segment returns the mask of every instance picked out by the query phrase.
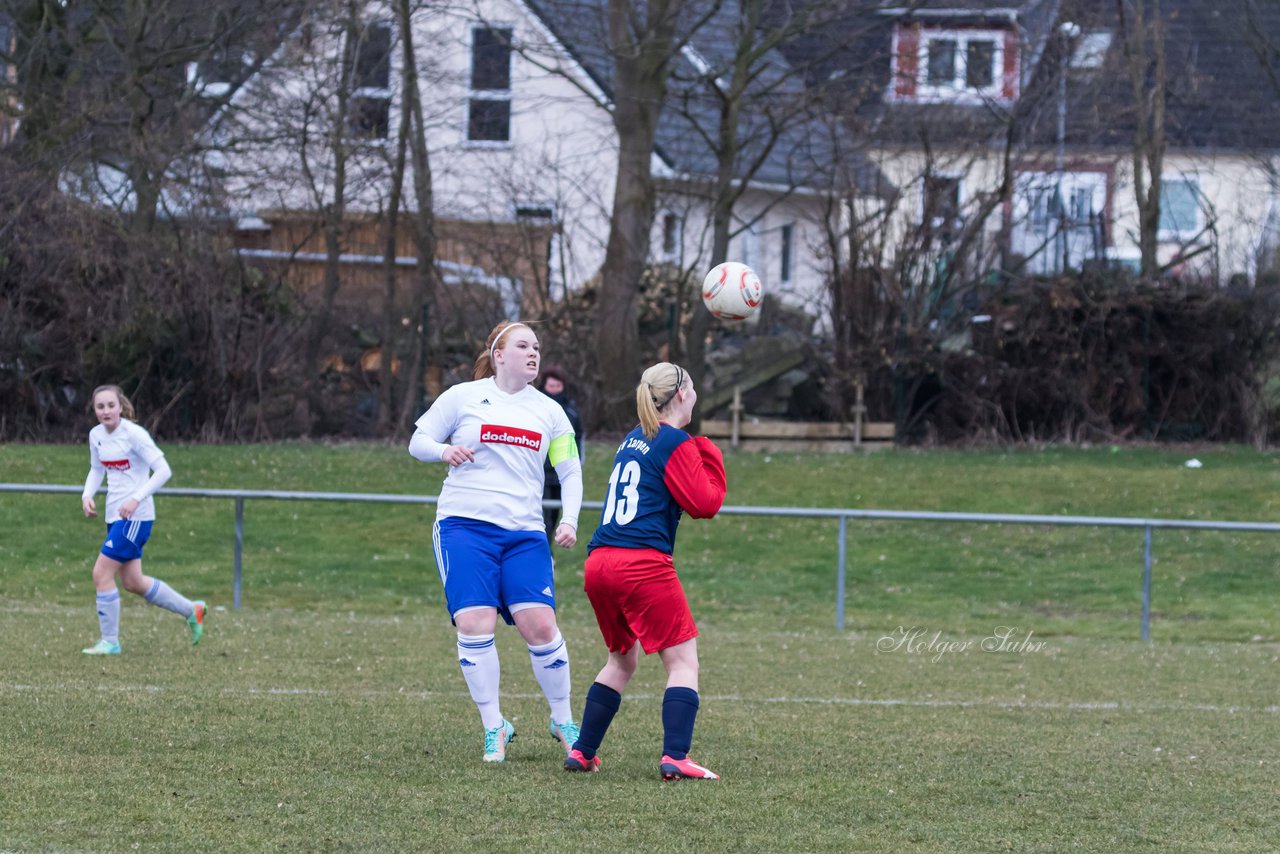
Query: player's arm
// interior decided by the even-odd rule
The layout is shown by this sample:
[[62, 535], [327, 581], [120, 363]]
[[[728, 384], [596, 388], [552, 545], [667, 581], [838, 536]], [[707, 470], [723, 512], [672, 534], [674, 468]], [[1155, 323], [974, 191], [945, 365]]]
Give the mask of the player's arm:
[[96, 447], [91, 444], [90, 449], [91, 463], [82, 494], [82, 509], [86, 517], [93, 517], [97, 515], [94, 496], [101, 486], [106, 474], [106, 468], [102, 466], [98, 456]]
[[138, 505], [147, 498], [155, 494], [172, 476], [172, 471], [163, 454], [148, 463], [152, 473], [146, 482], [132, 493], [130, 498]]
[[418, 420], [408, 447], [409, 454], [422, 462], [448, 462], [452, 467], [468, 461], [474, 461], [474, 452], [464, 446], [449, 445], [447, 441], [451, 436], [457, 416], [456, 396], [446, 390]]
[[122, 519], [130, 519], [140, 504], [149, 497], [155, 494], [172, 476], [172, 472], [163, 453], [158, 447], [148, 432], [140, 427], [131, 436], [133, 452], [145, 461], [151, 473], [149, 479], [130, 494], [121, 504], [117, 511]]
[[723, 504], [727, 489], [727, 484], [722, 454], [719, 448], [706, 437], [697, 436], [679, 445], [668, 460], [664, 476], [665, 485], [682, 509], [694, 518], [709, 518], [715, 515]]
[[553, 466], [561, 484], [562, 518], [560, 524], [569, 524], [576, 532], [583, 495], [582, 470], [576, 443], [573, 433], [566, 433], [550, 441], [548, 452], [548, 460]]

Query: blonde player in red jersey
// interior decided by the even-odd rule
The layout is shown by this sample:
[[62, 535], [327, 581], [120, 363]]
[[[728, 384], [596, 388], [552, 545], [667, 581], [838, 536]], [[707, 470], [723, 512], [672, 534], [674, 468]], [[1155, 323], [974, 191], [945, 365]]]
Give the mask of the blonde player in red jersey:
[[96, 388], [91, 401], [99, 423], [89, 432], [90, 468], [82, 495], [82, 509], [86, 517], [98, 516], [94, 496], [105, 477], [107, 481], [106, 519], [107, 533], [93, 569], [100, 634], [100, 642], [82, 651], [90, 655], [117, 655], [122, 652], [119, 640], [120, 596], [116, 581], [117, 575], [126, 590], [144, 597], [147, 602], [185, 617], [195, 646], [203, 636], [206, 608], [204, 601], [189, 600], [162, 581], [142, 574], [141, 554], [156, 516], [152, 496], [170, 478], [172, 469], [146, 429], [133, 422], [134, 407], [118, 386], [106, 385]]
[[500, 670], [494, 636], [498, 616], [516, 627], [527, 644], [534, 673], [550, 707], [549, 731], [567, 753], [579, 735], [571, 713], [569, 656], [556, 622], [553, 563], [542, 513], [545, 460], [551, 463], [561, 482], [563, 514], [553, 540], [562, 548], [574, 547], [582, 496], [581, 469], [572, 426], [560, 404], [532, 386], [539, 373], [540, 349], [536, 333], [526, 324], [506, 320], [493, 329], [475, 363], [474, 380], [447, 388], [419, 420], [408, 450], [419, 461], [448, 463], [450, 468], [439, 497], [433, 536], [436, 561], [452, 623], [456, 626], [459, 664], [484, 728], [484, 762], [502, 762], [516, 730], [499, 709]]
[[636, 671], [640, 652], [658, 655], [668, 673], [662, 704], [663, 745], [659, 769], [662, 780], [719, 779], [718, 775], [688, 757], [699, 707], [697, 638], [699, 634], [673, 561], [677, 525], [684, 513], [696, 518], [711, 518], [720, 510], [728, 488], [722, 454], [708, 438], [685, 433], [698, 397], [689, 374], [678, 365], [663, 362], [646, 369], [636, 390], [638, 425], [620, 443], [603, 505], [601, 521], [590, 541], [584, 571], [584, 585], [609, 655], [587, 694], [579, 737], [564, 761], [566, 771], [593, 772], [601, 767], [597, 752], [620, 706], [623, 692]]

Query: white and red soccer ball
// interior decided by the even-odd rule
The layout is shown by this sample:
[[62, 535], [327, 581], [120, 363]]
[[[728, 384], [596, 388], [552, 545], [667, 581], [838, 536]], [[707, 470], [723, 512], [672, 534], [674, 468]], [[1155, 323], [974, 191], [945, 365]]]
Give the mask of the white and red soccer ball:
[[762, 300], [763, 286], [755, 272], [748, 265], [735, 261], [726, 261], [712, 268], [704, 279], [702, 287], [702, 298], [708, 310], [715, 316], [723, 320], [743, 320], [755, 312]]

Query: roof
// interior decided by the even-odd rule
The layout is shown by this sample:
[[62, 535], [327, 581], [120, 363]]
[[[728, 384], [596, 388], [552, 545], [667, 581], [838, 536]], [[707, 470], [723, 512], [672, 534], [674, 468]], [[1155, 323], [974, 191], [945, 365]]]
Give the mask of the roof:
[[[753, 65], [755, 75], [738, 124], [738, 140], [743, 144], [735, 165], [735, 177], [773, 186], [819, 188], [831, 184], [831, 165], [844, 150], [844, 162], [852, 162], [852, 181], [867, 190], [887, 182], [862, 155], [847, 149], [847, 131], [797, 110], [806, 100], [806, 84], [780, 50], [768, 50]], [[725, 0], [704, 23], [695, 18], [708, 12], [708, 4], [700, 2], [685, 4], [681, 32], [697, 28], [672, 63], [667, 103], [660, 116], [656, 134], [656, 154], [678, 178], [709, 178], [717, 175], [718, 163], [713, 143], [719, 130], [723, 90], [730, 84], [740, 11], [737, 0]], [[607, 33], [607, 0], [524, 0], [529, 7], [610, 100], [615, 99], [615, 67]]]
[[[1135, 118], [1115, 4], [1088, 0], [1027, 0], [1021, 3], [969, 0], [948, 3], [926, 0], [920, 4], [868, 2], [840, 24], [787, 47], [791, 63], [804, 67], [811, 86], [835, 86], [851, 106], [848, 117], [858, 134], [884, 142], [946, 144], [1002, 137], [1014, 123], [1020, 143], [1051, 146], [1057, 139], [1058, 82], [1065, 49], [1080, 50], [1087, 36], [1091, 46], [1106, 44], [1097, 67], [1068, 66], [1065, 145], [1071, 149], [1132, 146]], [[1166, 137], [1170, 149], [1275, 150], [1280, 144], [1280, 3], [1209, 3], [1202, 0], [1161, 0], [1166, 24]], [[895, 102], [888, 98], [894, 28], [905, 16], [931, 24], [1016, 26], [1022, 46], [1020, 96], [1014, 104], [942, 104]], [[1061, 24], [1075, 24], [1079, 33], [1071, 43], [1061, 39]], [[1095, 33], [1111, 35], [1109, 43], [1093, 40]]]
[[[1251, 150], [1280, 148], [1280, 79], [1270, 77], [1260, 57], [1269, 45], [1273, 62], [1280, 43], [1280, 3], [1206, 3], [1201, 0], [1162, 0], [1166, 24], [1165, 49], [1166, 79], [1166, 137], [1171, 148]], [[1125, 67], [1124, 49], [1114, 5], [1065, 0], [1060, 20], [1079, 21], [1082, 32], [1105, 31], [1114, 34], [1099, 69], [1073, 69], [1068, 73], [1067, 144], [1074, 146], [1131, 145], [1135, 120]], [[1048, 63], [1039, 71], [1046, 78], [1053, 69]], [[1057, 63], [1060, 52], [1046, 58]], [[1051, 137], [1041, 128], [1040, 139]]]

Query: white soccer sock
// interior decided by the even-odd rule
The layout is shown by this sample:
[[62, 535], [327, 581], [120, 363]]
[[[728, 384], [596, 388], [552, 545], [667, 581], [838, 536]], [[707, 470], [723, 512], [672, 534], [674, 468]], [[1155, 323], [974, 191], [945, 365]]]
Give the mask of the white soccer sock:
[[185, 618], [190, 616], [194, 611], [194, 606], [192, 602], [181, 595], [163, 581], [153, 578], [153, 583], [149, 591], [145, 594], [145, 598], [148, 603], [171, 611]]
[[117, 589], [105, 592], [98, 592], [96, 596], [96, 608], [99, 621], [101, 638], [106, 641], [113, 643], [118, 643], [118, 639], [120, 615], [120, 595]]
[[546, 644], [528, 646], [534, 674], [546, 697], [550, 706], [552, 720], [557, 723], [563, 723], [572, 719], [570, 700], [571, 685], [569, 659], [566, 643], [558, 630], [554, 639]]
[[493, 729], [504, 724], [499, 702], [500, 673], [499, 662], [493, 633], [475, 636], [458, 633], [457, 647], [460, 666], [472, 698], [478, 708], [485, 730]]

